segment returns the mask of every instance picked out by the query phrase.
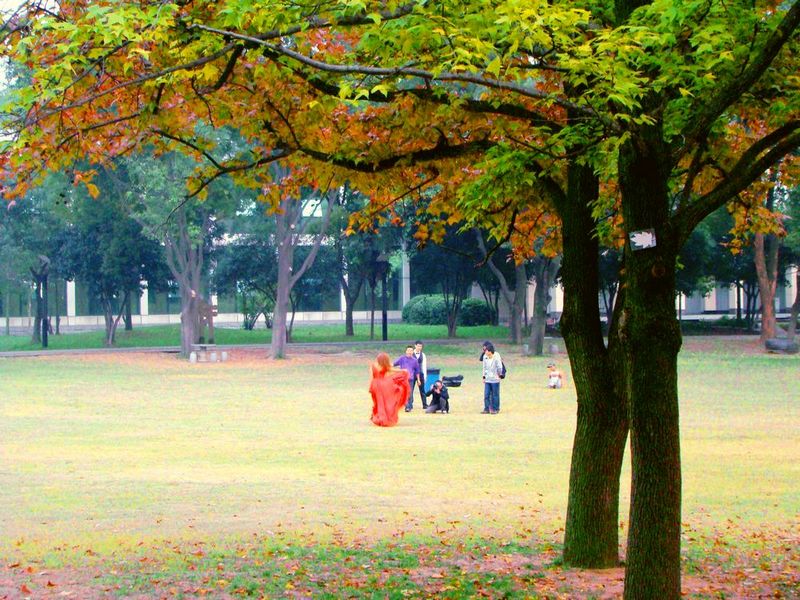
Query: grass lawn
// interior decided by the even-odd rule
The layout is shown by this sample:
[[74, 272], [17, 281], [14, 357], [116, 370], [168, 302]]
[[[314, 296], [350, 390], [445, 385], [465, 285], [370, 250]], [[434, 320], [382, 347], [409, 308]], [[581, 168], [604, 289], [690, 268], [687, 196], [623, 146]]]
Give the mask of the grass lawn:
[[[227, 363], [192, 365], [169, 354], [118, 354], [0, 359], [0, 598], [215, 597], [617, 597], [623, 571], [587, 572], [562, 568], [559, 559], [576, 406], [573, 383], [558, 391], [545, 388], [547, 358], [526, 358], [499, 345], [510, 375], [502, 385], [500, 415], [484, 415], [476, 347], [428, 344], [429, 364], [448, 374], [465, 374], [464, 386], [451, 390], [451, 415], [426, 415], [417, 407], [393, 429], [376, 428], [369, 422], [368, 367], [375, 349], [294, 349], [288, 361], [269, 361], [263, 349], [233, 350]], [[800, 504], [800, 358], [761, 354], [752, 339], [732, 338], [687, 338], [679, 363], [684, 484], [684, 590], [688, 597], [789, 597], [800, 594], [798, 535]], [[623, 472], [620, 541], [624, 556], [630, 474]], [[400, 355], [404, 343], [391, 345], [391, 354]]]
[[[292, 343], [365, 342], [370, 340], [369, 324], [355, 324], [353, 337], [345, 337], [343, 324], [310, 324], [298, 323], [293, 328]], [[131, 331], [125, 331], [121, 325], [116, 332], [115, 346], [122, 348], [180, 346], [180, 331], [178, 325], [136, 327]], [[48, 336], [48, 350], [76, 349], [104, 348], [104, 330], [75, 332]], [[443, 325], [412, 325], [401, 323], [390, 323], [388, 327], [388, 339], [405, 343], [420, 339], [429, 340], [447, 338], [447, 327]], [[217, 345], [264, 345], [271, 343], [271, 329], [261, 328], [250, 331], [239, 328], [217, 327], [215, 331]], [[499, 326], [458, 327], [457, 333], [458, 339], [499, 340], [508, 338], [508, 328]], [[0, 334], [0, 352], [12, 351], [42, 350], [41, 344], [31, 343], [31, 334], [6, 336]], [[378, 318], [374, 329], [375, 340], [381, 340], [381, 324]]]

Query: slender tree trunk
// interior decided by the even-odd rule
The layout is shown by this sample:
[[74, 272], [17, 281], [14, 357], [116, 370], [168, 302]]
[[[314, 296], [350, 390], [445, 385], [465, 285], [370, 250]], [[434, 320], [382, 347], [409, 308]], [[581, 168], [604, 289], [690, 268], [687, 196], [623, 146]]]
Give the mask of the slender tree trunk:
[[624, 255], [624, 275], [621, 295], [622, 311], [619, 317], [619, 333], [628, 398], [632, 467], [631, 502], [624, 593], [626, 600], [651, 599], [678, 600], [681, 594], [680, 552], [681, 496], [681, 474], [677, 380], [677, 358], [681, 343], [680, 328], [675, 316], [675, 271], [679, 247], [669, 223], [670, 202], [668, 184], [671, 163], [659, 123], [641, 129], [638, 139], [624, 144], [619, 156], [619, 179], [626, 234], [651, 229], [655, 232], [655, 247], [636, 250], [627, 242]]
[[8, 336], [10, 335], [10, 301], [11, 295], [8, 283], [5, 288], [5, 294], [4, 311], [6, 320], [5, 323], [5, 335]]
[[35, 284], [34, 291], [36, 302], [34, 317], [34, 321], [31, 340], [33, 344], [41, 344], [41, 315], [40, 300], [39, 300], [41, 284], [37, 281]]
[[272, 359], [285, 359], [288, 339], [287, 318], [291, 291], [296, 283], [313, 263], [329, 224], [334, 200], [331, 195], [326, 195], [327, 203], [320, 230], [313, 235], [314, 239], [311, 250], [298, 269], [293, 270], [294, 250], [299, 241], [308, 235], [307, 230], [311, 220], [306, 220], [304, 226], [298, 229], [302, 215], [303, 202], [290, 198], [284, 198], [281, 203], [281, 212], [276, 213], [276, 236], [278, 240], [278, 280], [273, 319], [273, 327], [271, 347]]
[[346, 331], [345, 333], [346, 337], [354, 337], [354, 304], [349, 295], [345, 295], [345, 327]]
[[800, 268], [797, 269], [795, 283], [795, 298], [791, 308], [790, 319], [787, 331], [787, 334], [790, 340], [793, 340], [796, 334], [798, 319], [798, 313], [800, 313]]
[[55, 294], [54, 298], [55, 306], [54, 317], [55, 315], [55, 335], [60, 335], [60, 307], [59, 298], [58, 281], [57, 277], [54, 281]]
[[45, 270], [41, 286], [41, 300], [40, 298], [42, 314], [42, 331], [41, 333], [42, 347], [47, 348], [49, 344], [49, 334], [50, 328], [48, 299], [48, 274]]
[[273, 317], [273, 324], [271, 348], [272, 359], [282, 359], [286, 358], [287, 340], [287, 317], [289, 306], [290, 283], [291, 273], [290, 269], [293, 258], [293, 247], [290, 248], [288, 244], [284, 244], [278, 251], [279, 258], [278, 279]]
[[124, 329], [127, 331], [133, 331], [132, 316], [132, 295], [130, 292], [126, 292], [127, 299], [124, 305]]
[[343, 277], [341, 283], [343, 292], [345, 299], [345, 321], [346, 337], [354, 337], [354, 307], [363, 287], [364, 281], [364, 276], [358, 278], [357, 285], [348, 278], [346, 281]]
[[529, 349], [531, 354], [538, 356], [544, 355], [544, 342], [546, 333], [547, 315], [547, 307], [550, 301], [550, 291], [545, 289], [546, 272], [540, 272], [536, 266], [536, 271], [534, 275], [535, 282], [534, 299], [534, 306], [530, 326]]
[[376, 297], [375, 290], [376, 283], [372, 282], [370, 286], [370, 330], [369, 339], [374, 341], [375, 308], [375, 301]]
[[181, 355], [188, 358], [192, 350], [192, 346], [199, 342], [199, 319], [197, 302], [197, 298], [191, 296], [192, 287], [181, 285], [181, 310], [180, 314], [181, 330]]
[[107, 326], [106, 346], [110, 347], [115, 345], [115, 336], [118, 325], [123, 316], [126, 306], [130, 307], [130, 292], [125, 292], [122, 301], [118, 315], [115, 318], [114, 316], [110, 300], [106, 300], [107, 312], [106, 320]]
[[46, 256], [39, 256], [39, 269], [29, 268], [35, 284], [36, 310], [32, 339], [32, 343], [41, 343], [45, 348], [47, 345], [47, 332], [43, 333], [43, 327], [47, 327], [47, 307], [45, 303], [47, 298], [46, 290], [50, 261]]
[[560, 259], [551, 259], [538, 256], [534, 261], [534, 279], [535, 283], [534, 298], [534, 306], [532, 318], [529, 346], [531, 353], [540, 357], [544, 351], [544, 342], [546, 331], [548, 308], [551, 298], [550, 291], [553, 279], [560, 263]]
[[528, 281], [526, 269], [524, 264], [515, 265], [515, 288], [511, 290], [504, 275], [494, 263], [491, 256], [488, 256], [482, 232], [477, 228], [473, 229], [482, 256], [486, 261], [487, 265], [499, 283], [501, 292], [509, 308], [510, 317], [509, 330], [511, 344], [521, 344], [522, 338], [522, 317], [523, 313]]
[[[180, 319], [181, 323], [181, 355], [187, 359], [190, 355], [192, 346], [199, 341], [199, 324], [198, 305], [204, 260], [203, 247], [203, 242], [193, 243], [189, 233], [189, 229], [184, 209], [176, 212], [177, 231], [174, 236], [169, 234], [165, 237], [166, 261], [175, 281], [178, 283], [181, 299]], [[210, 229], [210, 219], [206, 218], [203, 225], [204, 234]]]
[[741, 304], [742, 287], [741, 282], [737, 280], [735, 285], [736, 289], [736, 319], [738, 322], [742, 322], [742, 302]]
[[522, 341], [522, 320], [528, 280], [525, 264], [519, 264], [515, 266], [515, 286], [512, 296], [512, 301], [510, 307], [510, 331], [512, 344], [520, 344]]
[[448, 338], [455, 338], [457, 329], [457, 315], [455, 315], [448, 313], [447, 318]]
[[113, 345], [113, 329], [114, 317], [110, 299], [106, 297], [103, 297], [102, 302], [103, 306], [104, 326], [105, 335], [104, 338], [104, 344], [107, 348]]
[[760, 338], [762, 343], [775, 337], [777, 320], [775, 309], [775, 297], [777, 288], [778, 268], [778, 245], [775, 236], [766, 236], [761, 233], [756, 233], [754, 237], [754, 260], [757, 276], [759, 292], [761, 300], [761, 318], [762, 324]]
[[564, 544], [564, 562], [569, 565], [587, 568], [607, 568], [618, 564], [619, 485], [621, 468], [628, 431], [626, 407], [620, 384], [620, 373], [615, 369], [603, 338], [599, 314], [598, 294], [599, 288], [598, 246], [590, 205], [597, 196], [599, 184], [591, 169], [571, 164], [568, 174], [568, 193], [566, 199], [557, 204], [562, 219], [563, 255], [561, 271], [564, 290], [564, 308], [561, 319], [561, 329], [570, 359], [572, 374], [577, 394], [577, 421], [572, 456]]

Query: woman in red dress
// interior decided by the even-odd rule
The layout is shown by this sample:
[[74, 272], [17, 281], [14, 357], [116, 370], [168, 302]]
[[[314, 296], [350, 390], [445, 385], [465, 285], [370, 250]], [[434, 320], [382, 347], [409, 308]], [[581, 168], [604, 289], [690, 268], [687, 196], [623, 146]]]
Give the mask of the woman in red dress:
[[397, 424], [399, 411], [404, 407], [410, 393], [408, 378], [408, 373], [404, 370], [392, 368], [390, 357], [385, 353], [380, 353], [371, 367], [372, 377], [369, 390], [373, 400], [372, 422], [378, 426], [389, 427]]

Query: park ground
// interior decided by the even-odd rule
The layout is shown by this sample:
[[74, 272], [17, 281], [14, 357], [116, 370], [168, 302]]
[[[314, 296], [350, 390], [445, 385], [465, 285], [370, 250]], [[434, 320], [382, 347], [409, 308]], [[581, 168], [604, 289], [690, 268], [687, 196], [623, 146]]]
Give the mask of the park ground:
[[[359, 598], [363, 597], [616, 598], [621, 594], [623, 570], [585, 571], [564, 568], [559, 560], [575, 414], [575, 393], [570, 379], [562, 391], [545, 388], [546, 357], [526, 357], [499, 345], [510, 374], [502, 386], [500, 415], [483, 415], [477, 347], [440, 343], [428, 345], [429, 363], [447, 375], [464, 374], [464, 386], [451, 390], [451, 415], [424, 415], [418, 407], [389, 430], [369, 423], [368, 368], [375, 348], [295, 348], [287, 361], [269, 361], [263, 349], [232, 350], [226, 363], [191, 365], [172, 354], [133, 353], [0, 359], [0, 598]], [[686, 338], [679, 362], [683, 469], [683, 590], [689, 598], [800, 598], [800, 358], [763, 354], [754, 338]], [[621, 487], [620, 554], [624, 558], [630, 473], [626, 464]], [[399, 356], [401, 343], [389, 347]]]

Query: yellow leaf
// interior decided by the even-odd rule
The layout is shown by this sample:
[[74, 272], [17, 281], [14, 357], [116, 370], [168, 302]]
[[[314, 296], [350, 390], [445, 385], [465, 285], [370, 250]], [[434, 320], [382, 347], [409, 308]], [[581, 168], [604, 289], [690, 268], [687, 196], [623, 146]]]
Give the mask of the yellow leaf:
[[86, 185], [88, 192], [93, 199], [95, 199], [99, 196], [100, 192], [98, 186], [92, 183], [86, 183]]
[[495, 57], [489, 64], [486, 68], [486, 71], [498, 78], [500, 72], [501, 66], [501, 62], [499, 57]]

